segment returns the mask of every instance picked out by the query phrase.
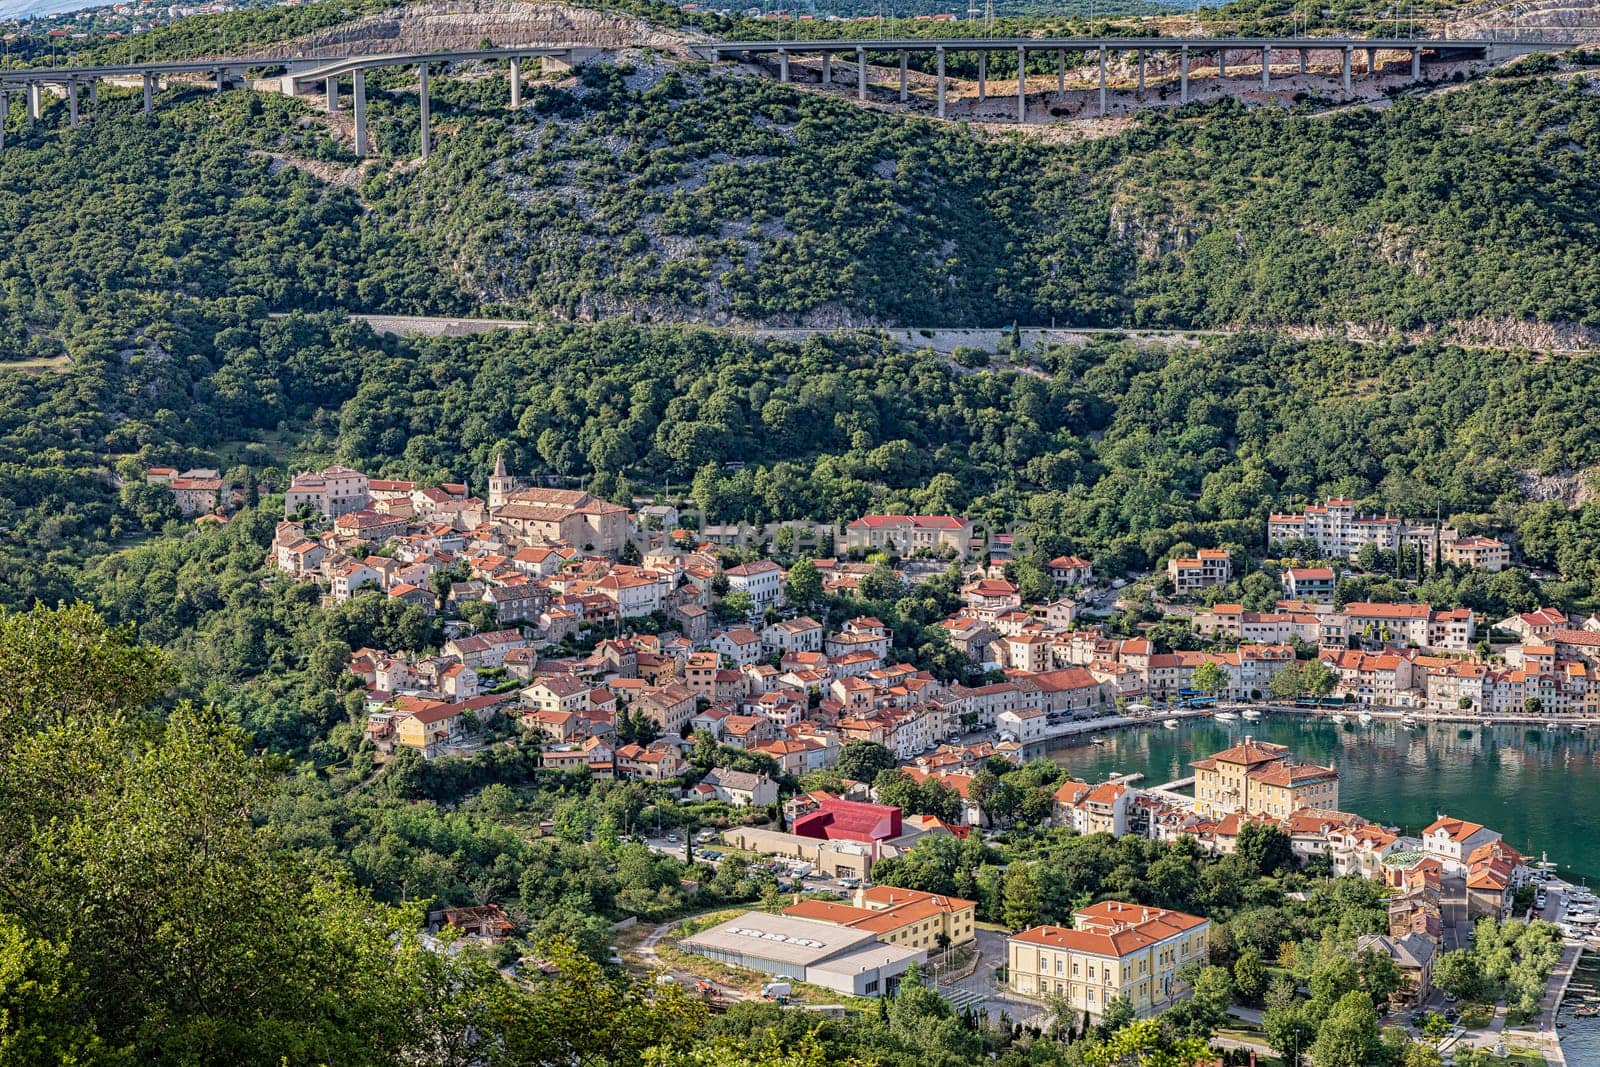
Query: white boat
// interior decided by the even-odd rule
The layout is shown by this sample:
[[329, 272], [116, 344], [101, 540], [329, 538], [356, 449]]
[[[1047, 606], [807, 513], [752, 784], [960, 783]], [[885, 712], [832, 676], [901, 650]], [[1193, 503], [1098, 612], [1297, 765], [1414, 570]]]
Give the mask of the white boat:
[[1347, 716], [1341, 713], [1339, 713], [1332, 716], [1332, 721], [1336, 724], [1342, 725], [1346, 724], [1350, 721]]
[[1242, 713], [1243, 720], [1254, 722], [1259, 721], [1262, 717], [1261, 712], [1254, 710], [1247, 710]]
[[1553, 731], [1559, 729], [1559, 723], [1553, 720], [1545, 722], [1545, 729]]
[[1416, 719], [1409, 715], [1406, 715], [1400, 720], [1402, 727], [1409, 729], [1415, 728], [1418, 724]]
[[1172, 730], [1178, 729], [1180, 724], [1178, 719], [1165, 719], [1162, 724], [1164, 728]]
[[1358, 714], [1358, 721], [1363, 725], [1370, 725], [1374, 720], [1374, 716], [1369, 712], [1364, 710]]
[[1090, 743], [1099, 746], [1104, 745], [1107, 743], [1105, 738], [1096, 736], [1090, 738]]
[[1239, 717], [1236, 713], [1225, 711], [1220, 711], [1213, 714], [1216, 721], [1228, 722], [1237, 721]]
[[1582, 732], [1588, 730], [1588, 724], [1586, 723], [1578, 722], [1570, 724], [1570, 728], [1574, 731]]

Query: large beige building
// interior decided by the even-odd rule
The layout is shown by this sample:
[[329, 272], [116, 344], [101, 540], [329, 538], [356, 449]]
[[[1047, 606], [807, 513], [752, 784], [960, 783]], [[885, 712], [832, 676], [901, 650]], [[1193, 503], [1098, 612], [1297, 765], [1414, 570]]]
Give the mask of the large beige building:
[[596, 498], [584, 491], [546, 488], [527, 488], [510, 492], [504, 504], [490, 507], [493, 521], [514, 530], [526, 539], [568, 543], [582, 550], [614, 555], [620, 552], [628, 536], [629, 518], [627, 508]]
[[369, 502], [369, 479], [364, 473], [338, 465], [332, 465], [319, 472], [305, 472], [295, 475], [285, 494], [285, 516], [292, 516], [303, 507], [330, 519], [366, 508]]
[[[1435, 544], [1435, 528], [1430, 524], [1415, 524], [1390, 515], [1360, 515], [1351, 498], [1331, 498], [1323, 505], [1310, 505], [1299, 513], [1271, 514], [1268, 523], [1268, 541], [1271, 546], [1292, 539], [1309, 539], [1316, 543], [1320, 554], [1327, 558], [1351, 559], [1368, 543], [1390, 552], [1402, 544], [1421, 551], [1425, 559], [1431, 560]], [[1455, 541], [1457, 535], [1453, 529], [1445, 528], [1438, 533], [1445, 542]]]
[[1098, 1018], [1117, 997], [1126, 995], [1138, 1016], [1147, 1016], [1170, 1005], [1190, 992], [1176, 972], [1188, 962], [1208, 958], [1209, 920], [1187, 914], [1109, 900], [1075, 912], [1075, 927], [1039, 926], [1017, 933], [1008, 942], [1009, 988], [1022, 996], [1063, 1000], [1070, 1009]]
[[1223, 549], [1202, 548], [1194, 557], [1173, 558], [1168, 561], [1167, 573], [1177, 595], [1182, 595], [1207, 587], [1227, 584], [1232, 578], [1231, 556]]
[[1511, 564], [1511, 549], [1504, 541], [1484, 536], [1468, 536], [1444, 543], [1442, 550], [1444, 560], [1453, 565], [1474, 568], [1496, 573]]
[[1263, 814], [1283, 819], [1298, 808], [1338, 810], [1338, 773], [1336, 768], [1291, 762], [1286, 746], [1255, 741], [1249, 736], [1240, 744], [1190, 765], [1195, 769], [1195, 812], [1205, 818], [1215, 818], [1230, 814]]
[[919, 550], [937, 553], [947, 549], [963, 560], [969, 556], [974, 526], [968, 518], [950, 516], [866, 515], [846, 525], [846, 550], [890, 550], [901, 556], [912, 556]]

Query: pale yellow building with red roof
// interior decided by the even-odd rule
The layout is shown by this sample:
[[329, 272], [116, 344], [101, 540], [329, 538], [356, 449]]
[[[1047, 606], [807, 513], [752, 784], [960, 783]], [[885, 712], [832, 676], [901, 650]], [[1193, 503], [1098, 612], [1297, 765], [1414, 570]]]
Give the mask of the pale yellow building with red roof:
[[1338, 810], [1338, 771], [1332, 767], [1293, 763], [1286, 746], [1259, 741], [1247, 736], [1242, 743], [1194, 763], [1196, 812], [1205, 818], [1216, 818], [1230, 813], [1263, 814], [1282, 819], [1301, 808]]
[[856, 891], [853, 904], [819, 899], [802, 900], [782, 910], [784, 915], [826, 922], [870, 932], [882, 943], [909, 948], [936, 951], [948, 946], [968, 943], [975, 938], [975, 902], [956, 897], [882, 885]]
[[1209, 920], [1189, 914], [1108, 900], [1074, 912], [1074, 927], [1038, 926], [1017, 933], [1008, 940], [1009, 989], [1022, 996], [1060, 1000], [1071, 1009], [1099, 1017], [1113, 1000], [1126, 995], [1137, 1016], [1147, 1016], [1170, 1006], [1190, 992], [1177, 973], [1185, 964], [1208, 957]]

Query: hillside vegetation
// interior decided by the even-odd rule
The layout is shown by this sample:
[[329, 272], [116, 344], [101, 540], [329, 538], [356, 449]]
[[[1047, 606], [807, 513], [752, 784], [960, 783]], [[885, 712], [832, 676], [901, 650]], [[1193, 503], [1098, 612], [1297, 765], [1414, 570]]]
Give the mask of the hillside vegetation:
[[541, 87], [521, 117], [473, 114], [423, 169], [390, 177], [378, 202], [400, 224], [431, 242], [470, 291], [502, 308], [584, 317], [988, 325], [1003, 323], [1193, 326], [1354, 322], [1406, 328], [1480, 318], [1596, 324], [1600, 270], [1590, 252], [1600, 237], [1600, 164], [1585, 150], [1600, 118], [1600, 94], [1592, 77], [1489, 80], [1465, 89], [1396, 100], [1392, 107], [1303, 114], [1237, 105], [1140, 115], [1128, 132], [1098, 140], [1045, 144], [888, 114], [758, 79], [710, 76], [679, 66], [630, 69], [595, 65], [572, 87]]

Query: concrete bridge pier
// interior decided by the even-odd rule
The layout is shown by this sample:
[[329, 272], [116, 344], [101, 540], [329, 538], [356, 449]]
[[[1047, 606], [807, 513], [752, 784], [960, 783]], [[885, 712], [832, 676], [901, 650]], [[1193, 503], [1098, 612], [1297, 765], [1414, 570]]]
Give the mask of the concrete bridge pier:
[[1342, 53], [1341, 70], [1343, 89], [1346, 94], [1352, 93], [1352, 46], [1345, 46]]
[[330, 115], [339, 111], [340, 99], [339, 78], [335, 77], [330, 77], [325, 80], [325, 108]]
[[79, 124], [79, 107], [78, 84], [74, 81], [68, 80], [64, 86], [68, 105], [70, 126], [76, 128]]
[[1416, 82], [1421, 80], [1421, 57], [1422, 53], [1420, 48], [1414, 48], [1411, 53], [1411, 81]]
[[987, 51], [980, 51], [978, 59], [978, 103], [982, 104], [986, 99], [987, 63]]
[[27, 87], [27, 110], [28, 124], [30, 128], [42, 118], [41, 89], [40, 83], [30, 82]]
[[1017, 117], [1019, 124], [1026, 123], [1026, 56], [1024, 47], [1019, 46], [1017, 51], [1018, 67], [1018, 78]]
[[0, 151], [3, 151], [5, 144], [5, 126], [9, 113], [9, 108], [10, 104], [9, 95], [5, 91], [0, 91]]
[[146, 73], [142, 76], [143, 110], [146, 115], [152, 114], [154, 109], [153, 105], [154, 89], [154, 75]]
[[1298, 71], [1301, 76], [1306, 76], [1308, 69], [1308, 50], [1301, 47], [1298, 51]]
[[1139, 93], [1144, 94], [1146, 87], [1146, 52], [1142, 49], [1137, 52], [1137, 59], [1138, 75], [1137, 88]]
[[1187, 104], [1190, 98], [1189, 93], [1189, 51], [1188, 46], [1182, 46], [1180, 50], [1180, 104]]
[[857, 70], [857, 92], [858, 100], [863, 101], [867, 100], [867, 70], [865, 49], [859, 46], [856, 50]]
[[900, 102], [906, 102], [908, 98], [908, 53], [905, 49], [898, 52], [899, 72], [899, 81], [898, 94]]
[[1057, 85], [1056, 96], [1058, 101], [1064, 101], [1065, 97], [1065, 49], [1057, 49], [1056, 53], [1057, 61]]
[[822, 55], [822, 63], [821, 84], [826, 85], [831, 84], [831, 53], [824, 51]]
[[1372, 48], [1367, 48], [1367, 73], [1369, 77], [1375, 77], [1377, 74], [1377, 64], [1376, 60], [1377, 54], [1377, 50]]
[[358, 158], [366, 158], [369, 153], [367, 133], [367, 113], [365, 87], [365, 73], [359, 69], [353, 72], [352, 109], [353, 113], [354, 151]]
[[1219, 49], [1217, 55], [1217, 68], [1219, 81], [1227, 79], [1227, 53], [1226, 49]]
[[1108, 113], [1107, 66], [1107, 46], [1100, 46], [1098, 55], [1099, 67], [1099, 113], [1103, 117]]
[[789, 65], [789, 56], [788, 51], [784, 50], [779, 52], [779, 73], [780, 83], [788, 83], [790, 80]]
[[937, 101], [937, 116], [942, 119], [946, 117], [946, 50], [941, 46], [936, 49], [937, 59], [937, 87], [936, 91]]
[[508, 76], [509, 80], [510, 108], [515, 111], [522, 107], [522, 81], [521, 58], [512, 56], [509, 61]]
[[428, 65], [423, 63], [418, 65], [419, 84], [420, 148], [420, 158], [425, 161], [430, 157], [430, 101]]
[[1270, 90], [1271, 68], [1271, 50], [1270, 46], [1264, 45], [1262, 48], [1261, 81], [1263, 90]]
[[224, 71], [219, 69], [215, 73], [215, 91], [220, 94], [225, 90], [226, 84]]
[[87, 103], [88, 109], [92, 112], [96, 112], [98, 105], [98, 94], [97, 90], [98, 82], [96, 79], [91, 79], [86, 83], [87, 93]]

